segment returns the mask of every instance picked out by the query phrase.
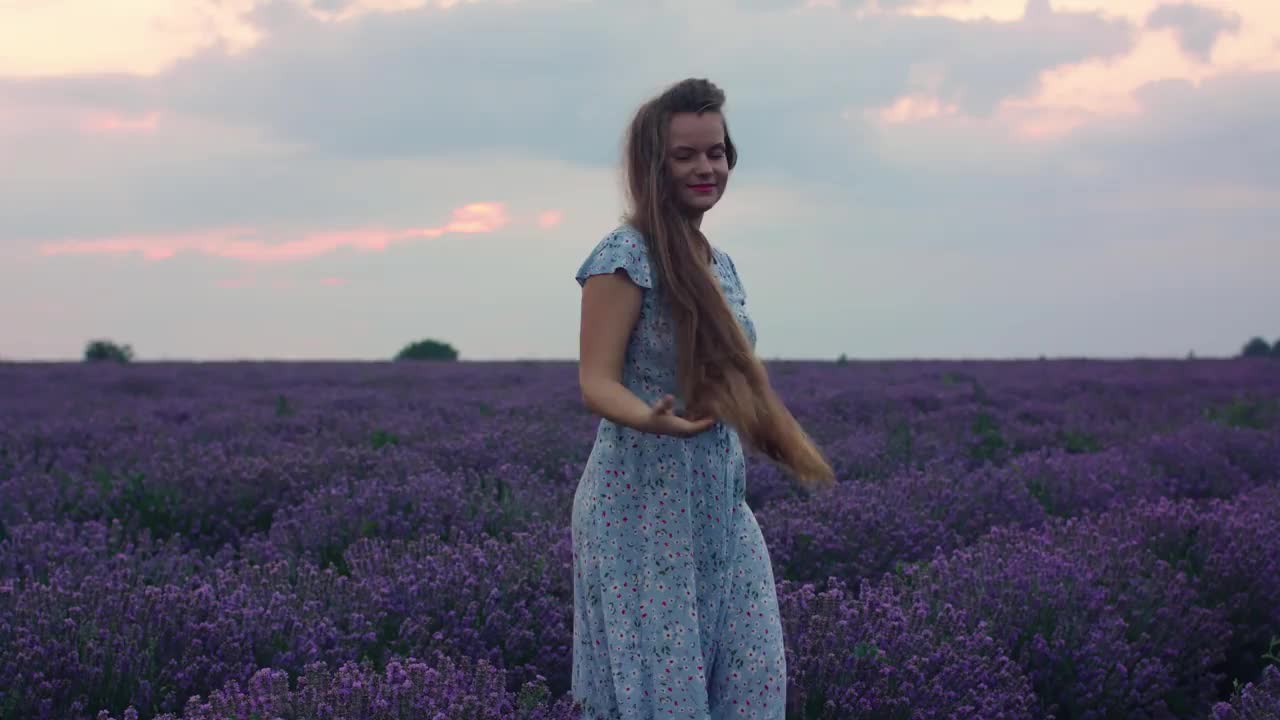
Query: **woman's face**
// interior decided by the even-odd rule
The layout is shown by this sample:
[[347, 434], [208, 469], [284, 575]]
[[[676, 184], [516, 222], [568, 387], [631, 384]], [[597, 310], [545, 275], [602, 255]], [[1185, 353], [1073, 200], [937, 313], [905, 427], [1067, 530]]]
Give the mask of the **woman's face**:
[[686, 210], [699, 215], [714, 206], [724, 192], [729, 174], [723, 117], [718, 112], [692, 113], [673, 113], [669, 127], [666, 165], [679, 202]]

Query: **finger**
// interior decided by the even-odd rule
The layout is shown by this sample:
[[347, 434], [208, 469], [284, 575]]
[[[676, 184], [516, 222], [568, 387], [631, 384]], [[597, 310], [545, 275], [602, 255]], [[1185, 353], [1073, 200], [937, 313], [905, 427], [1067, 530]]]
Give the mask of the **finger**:
[[684, 432], [690, 435], [701, 433], [709, 428], [712, 421], [706, 418], [696, 420], [686, 421], [684, 425]]

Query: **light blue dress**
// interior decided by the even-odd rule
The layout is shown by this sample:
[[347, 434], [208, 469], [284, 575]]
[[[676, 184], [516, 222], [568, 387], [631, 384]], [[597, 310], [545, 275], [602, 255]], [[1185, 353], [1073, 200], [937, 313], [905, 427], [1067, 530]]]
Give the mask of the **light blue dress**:
[[[574, 623], [571, 694], [584, 706], [583, 720], [699, 720], [733, 718], [780, 720], [785, 716], [786, 666], [774, 578], [766, 547], [754, 514], [745, 502], [745, 459], [737, 432], [722, 422], [689, 439], [643, 432], [602, 419], [573, 503]], [[676, 380], [675, 322], [659, 301], [644, 239], [635, 228], [625, 224], [598, 242], [575, 276], [581, 286], [588, 276], [623, 269], [644, 291], [640, 315], [628, 341], [621, 382], [648, 404], [670, 392], [684, 408]], [[744, 291], [730, 255], [713, 246], [715, 275], [754, 347], [756, 330], [746, 310]]]

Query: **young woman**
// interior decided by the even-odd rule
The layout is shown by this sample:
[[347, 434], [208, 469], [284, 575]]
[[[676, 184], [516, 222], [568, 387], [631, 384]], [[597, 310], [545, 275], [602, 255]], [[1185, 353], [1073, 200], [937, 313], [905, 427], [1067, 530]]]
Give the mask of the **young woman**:
[[754, 351], [756, 333], [745, 307], [745, 292], [731, 258], [701, 233], [701, 218], [722, 197], [737, 156], [722, 113], [724, 93], [708, 80], [688, 78], [641, 106], [626, 135], [625, 166], [630, 208], [624, 223], [597, 243], [576, 274], [582, 292], [579, 377], [584, 405], [602, 419], [573, 503], [574, 599], [573, 693], [588, 720], [784, 718], [786, 670], [774, 580], [766, 545], [746, 499], [743, 442], [789, 469], [810, 490], [833, 482], [830, 466], [774, 392]]

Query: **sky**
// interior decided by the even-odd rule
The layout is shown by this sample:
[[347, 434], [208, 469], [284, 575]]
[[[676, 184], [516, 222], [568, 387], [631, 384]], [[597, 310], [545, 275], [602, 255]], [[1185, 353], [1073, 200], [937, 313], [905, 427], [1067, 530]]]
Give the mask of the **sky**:
[[707, 77], [727, 92], [726, 119], [741, 156], [723, 199], [703, 221], [710, 240], [735, 258], [764, 358], [957, 358], [1227, 356], [1253, 337], [1280, 338], [1280, 2], [1251, 0], [336, 0], [0, 0], [0, 359], [76, 360], [97, 337], [131, 345], [138, 360], [311, 359], [386, 360], [414, 339], [449, 341], [465, 360], [577, 359], [580, 297], [573, 272], [624, 212], [619, 161], [624, 127], [641, 102], [682, 77]]

